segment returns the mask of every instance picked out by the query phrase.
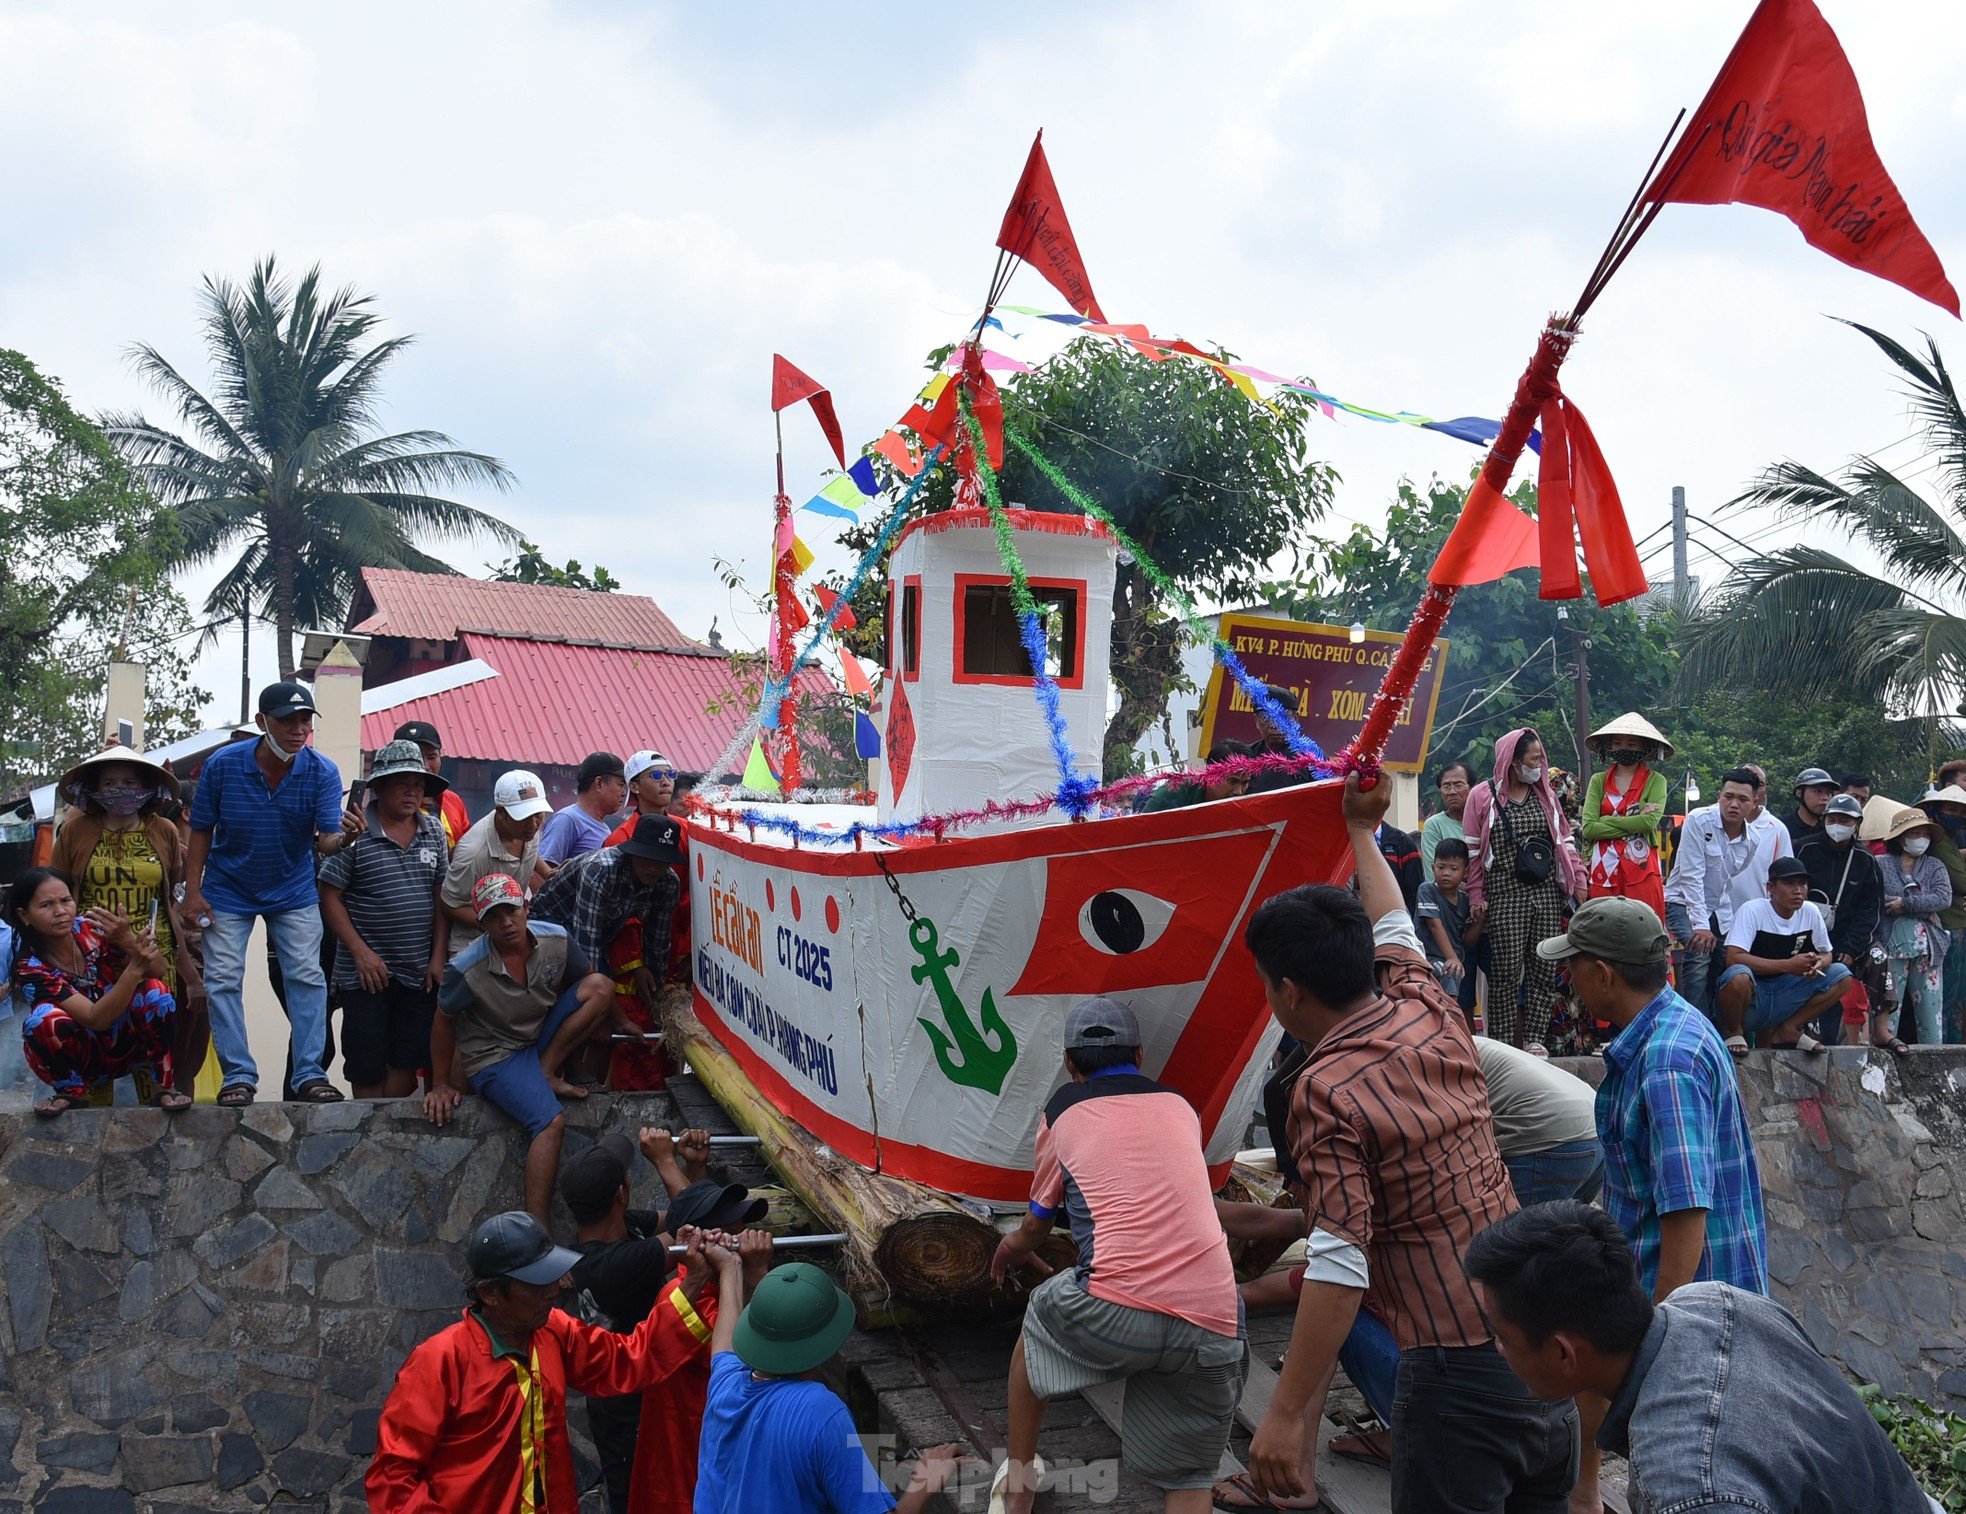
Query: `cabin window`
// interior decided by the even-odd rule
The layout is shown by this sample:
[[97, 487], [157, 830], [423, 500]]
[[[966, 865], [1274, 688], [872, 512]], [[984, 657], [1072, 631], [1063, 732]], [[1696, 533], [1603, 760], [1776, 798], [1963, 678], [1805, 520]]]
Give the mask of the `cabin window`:
[[897, 670], [902, 676], [911, 680], [918, 679], [920, 666], [921, 580], [917, 575], [905, 579], [901, 590], [897, 640]]
[[[958, 682], [1026, 683], [1034, 676], [1008, 580], [959, 575], [957, 587], [959, 660], [956, 677]], [[1030, 587], [1046, 630], [1046, 670], [1061, 686], [1076, 687], [1082, 685], [1084, 585], [1078, 581], [1033, 581]]]

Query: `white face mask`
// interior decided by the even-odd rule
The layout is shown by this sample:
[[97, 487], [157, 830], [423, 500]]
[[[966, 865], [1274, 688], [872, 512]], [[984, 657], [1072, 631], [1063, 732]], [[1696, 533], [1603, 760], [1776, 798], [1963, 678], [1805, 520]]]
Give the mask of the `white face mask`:
[[1543, 775], [1543, 769], [1540, 765], [1536, 766], [1529, 766], [1517, 764], [1515, 770], [1518, 781], [1529, 785], [1533, 785], [1539, 782]]
[[1852, 823], [1826, 822], [1824, 828], [1827, 837], [1838, 844], [1849, 841], [1855, 834], [1857, 827]]
[[1902, 845], [1903, 852], [1907, 855], [1914, 857], [1924, 856], [1930, 845], [1930, 838], [1922, 836], [1915, 836], [1906, 839]]

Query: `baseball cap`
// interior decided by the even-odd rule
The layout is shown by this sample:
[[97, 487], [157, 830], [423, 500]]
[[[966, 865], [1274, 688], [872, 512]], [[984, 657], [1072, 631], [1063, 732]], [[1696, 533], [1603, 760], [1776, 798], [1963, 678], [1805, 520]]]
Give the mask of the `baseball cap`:
[[577, 772], [577, 787], [584, 789], [599, 778], [609, 776], [625, 777], [624, 765], [619, 757], [609, 752], [601, 751], [589, 754], [581, 763]]
[[603, 1135], [587, 1148], [562, 1162], [558, 1182], [559, 1191], [577, 1221], [584, 1223], [603, 1216], [628, 1178], [636, 1148], [625, 1132], [613, 1131]]
[[481, 877], [473, 887], [472, 901], [475, 917], [481, 921], [492, 910], [505, 906], [522, 904], [525, 900], [523, 890], [517, 879], [506, 873], [490, 873]]
[[1099, 996], [1082, 1001], [1069, 1012], [1065, 1026], [1065, 1049], [1087, 1049], [1116, 1046], [1139, 1047], [1142, 1043], [1141, 1030], [1136, 1016], [1126, 1004], [1114, 998]]
[[850, 1297], [816, 1266], [797, 1261], [772, 1269], [761, 1281], [734, 1328], [733, 1347], [740, 1359], [753, 1369], [777, 1376], [793, 1376], [821, 1365], [835, 1353], [853, 1330], [856, 1312]]
[[494, 786], [494, 804], [512, 820], [522, 820], [550, 811], [553, 806], [546, 796], [545, 785], [535, 772], [516, 768], [501, 775]]
[[1768, 879], [1771, 883], [1781, 879], [1795, 877], [1808, 877], [1808, 868], [1800, 858], [1791, 855], [1775, 859], [1770, 865], [1768, 871]]
[[420, 747], [435, 747], [441, 749], [443, 744], [437, 728], [429, 721], [413, 720], [402, 723], [393, 734], [392, 740], [406, 740], [414, 742]]
[[257, 709], [261, 715], [289, 716], [302, 712], [317, 712], [312, 690], [305, 684], [293, 681], [282, 681], [269, 685], [260, 692]]
[[660, 752], [650, 749], [635, 752], [628, 760], [625, 766], [625, 777], [631, 784], [644, 773], [654, 770], [663, 775], [674, 776], [675, 766]]
[[1863, 803], [1854, 796], [1847, 794], [1838, 794], [1829, 801], [1825, 810], [1825, 815], [1839, 815], [1848, 818], [1861, 820], [1863, 813]]
[[467, 1248], [467, 1263], [474, 1281], [504, 1277], [532, 1285], [552, 1283], [564, 1277], [581, 1259], [577, 1252], [556, 1245], [543, 1225], [531, 1214], [524, 1211], [511, 1211], [492, 1216], [477, 1227]]
[[752, 1198], [748, 1189], [741, 1184], [721, 1184], [711, 1179], [703, 1179], [686, 1187], [675, 1196], [664, 1218], [664, 1229], [673, 1236], [682, 1226], [695, 1226], [702, 1229], [734, 1230], [754, 1225], [765, 1217], [769, 1210], [769, 1203], [763, 1198]]
[[688, 860], [681, 848], [681, 828], [676, 821], [666, 816], [640, 816], [628, 841], [620, 844], [619, 850], [627, 855], [665, 863], [678, 864]]
[[1590, 900], [1576, 910], [1566, 933], [1540, 941], [1535, 950], [1546, 961], [1560, 961], [1581, 954], [1619, 963], [1646, 965], [1666, 960], [1670, 941], [1658, 915], [1646, 904], [1629, 898], [1605, 897]]

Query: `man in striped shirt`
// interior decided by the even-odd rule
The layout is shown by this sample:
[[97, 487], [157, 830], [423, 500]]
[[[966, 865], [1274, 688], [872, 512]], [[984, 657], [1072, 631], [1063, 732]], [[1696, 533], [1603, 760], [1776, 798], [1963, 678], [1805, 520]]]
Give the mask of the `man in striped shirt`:
[[1286, 1135], [1307, 1197], [1306, 1275], [1291, 1346], [1269, 1412], [1251, 1444], [1250, 1478], [1270, 1498], [1312, 1507], [1315, 1451], [1305, 1426], [1316, 1423], [1338, 1354], [1367, 1292], [1401, 1347], [1392, 1423], [1394, 1514], [1457, 1510], [1560, 1514], [1567, 1509], [1578, 1444], [1575, 1406], [1539, 1402], [1501, 1359], [1460, 1261], [1474, 1235], [1517, 1207], [1496, 1142], [1482, 1071], [1465, 1022], [1428, 967], [1395, 879], [1374, 838], [1392, 797], [1387, 782], [1364, 791], [1355, 775], [1347, 780], [1344, 810], [1360, 895], [1322, 885], [1298, 888], [1267, 900], [1245, 932], [1272, 1014], [1312, 1052], [1293, 1094]]

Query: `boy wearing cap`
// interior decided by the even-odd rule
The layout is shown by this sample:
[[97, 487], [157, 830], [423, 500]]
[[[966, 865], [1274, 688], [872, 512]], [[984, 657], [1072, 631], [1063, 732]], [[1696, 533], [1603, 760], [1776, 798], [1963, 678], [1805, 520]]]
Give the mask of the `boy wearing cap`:
[[1805, 1027], [1840, 1002], [1851, 976], [1850, 968], [1833, 958], [1830, 937], [1819, 907], [1809, 899], [1809, 869], [1799, 857], [1778, 857], [1768, 868], [1768, 895], [1737, 907], [1726, 937], [1726, 968], [1719, 981], [1715, 1004], [1728, 1049], [1737, 1059], [1748, 1054], [1743, 1029], [1766, 1035], [1766, 1045], [1820, 1053], [1824, 1045]]
[[[564, 926], [583, 955], [614, 980], [613, 1028], [638, 1035], [653, 1027], [652, 1012], [667, 971], [671, 917], [681, 889], [676, 868], [683, 860], [680, 824], [665, 816], [640, 816], [628, 841], [577, 857], [561, 867], [533, 901], [532, 916]], [[662, 1087], [666, 1062], [637, 1065], [635, 1088]], [[603, 1041], [588, 1064], [596, 1075], [608, 1064], [611, 1047]], [[639, 1000], [639, 1015], [628, 1006]]]
[[501, 775], [494, 786], [492, 811], [463, 834], [452, 853], [439, 900], [451, 923], [449, 947], [453, 957], [480, 937], [472, 901], [473, 892], [481, 879], [498, 872], [528, 883], [538, 867], [537, 837], [551, 809], [542, 779], [530, 770], [514, 769]]
[[515, 878], [495, 873], [479, 881], [473, 902], [484, 935], [449, 964], [441, 985], [431, 1033], [432, 1083], [424, 1098], [427, 1117], [439, 1127], [449, 1122], [461, 1097], [460, 1081], [519, 1121], [531, 1138], [523, 1176], [527, 1210], [546, 1222], [565, 1124], [558, 1097], [585, 1097], [587, 1092], [560, 1076], [567, 1057], [603, 1022], [612, 989], [558, 925], [529, 921], [523, 894]]
[[461, 797], [441, 778], [442, 740], [436, 727], [428, 721], [411, 720], [400, 725], [394, 733], [392, 741], [408, 740], [416, 744], [427, 772], [440, 780], [434, 794], [425, 795], [437, 799], [436, 810], [442, 826], [447, 846], [453, 848], [470, 827], [468, 811]]
[[318, 878], [322, 919], [337, 940], [333, 978], [342, 998], [342, 1057], [355, 1098], [402, 1098], [415, 1091], [417, 1071], [430, 1066], [430, 1029], [436, 990], [448, 961], [448, 918], [437, 909], [437, 895], [449, 856], [440, 820], [423, 809], [426, 794], [447, 789], [446, 780], [426, 770], [415, 743], [392, 740], [376, 753], [371, 772], [365, 831], [324, 863]]
[[201, 931], [212, 1035], [224, 1082], [215, 1102], [234, 1107], [250, 1104], [256, 1095], [257, 1072], [247, 1037], [243, 999], [245, 959], [255, 918], [262, 918], [284, 980], [292, 1046], [292, 1081], [297, 1097], [308, 1102], [333, 1102], [343, 1096], [326, 1078], [327, 986], [322, 960], [323, 929], [316, 890], [315, 857], [334, 854], [365, 826], [362, 817], [343, 813], [339, 769], [308, 744], [316, 711], [311, 691], [303, 684], [281, 681], [262, 690], [259, 701], [259, 739], [226, 745], [206, 759], [192, 807], [182, 915]]
[[952, 1443], [922, 1450], [899, 1501], [890, 1493], [866, 1454], [846, 1405], [817, 1378], [855, 1326], [854, 1302], [823, 1271], [807, 1263], [787, 1263], [766, 1273], [745, 1305], [744, 1258], [723, 1244], [707, 1249], [717, 1271], [719, 1297], [693, 1514], [759, 1514], [798, 1511], [802, 1514], [919, 1514], [957, 1467], [961, 1447]]
[[1047, 1278], [1032, 1294], [1011, 1366], [1006, 1509], [1028, 1509], [1041, 1473], [1033, 1461], [1046, 1401], [1099, 1383], [1126, 1382], [1121, 1458], [1128, 1468], [1165, 1491], [1167, 1507], [1205, 1509], [1241, 1389], [1245, 1341], [1233, 1267], [1215, 1213], [1198, 1116], [1184, 1098], [1139, 1073], [1141, 1030], [1129, 1006], [1101, 996], [1075, 1005], [1063, 1027], [1067, 1082], [1048, 1103], [1035, 1140], [1033, 1195], [1023, 1225], [1002, 1240], [991, 1264], [996, 1282], [1032, 1256], [1062, 1211], [1080, 1254], [1076, 1269]]
[[576, 774], [576, 801], [553, 815], [540, 836], [540, 860], [549, 873], [569, 859], [601, 848], [610, 829], [609, 817], [622, 808], [628, 792], [624, 766], [619, 756], [606, 752], [594, 752], [584, 759]]
[[[658, 752], [647, 750], [636, 753], [627, 763], [632, 807], [606, 839], [606, 846], [618, 846], [630, 838], [640, 815], [682, 817], [672, 813], [679, 793], [678, 776], [672, 764]], [[669, 981], [684, 981], [689, 975], [692, 952], [690, 921], [690, 898], [686, 862], [688, 851], [687, 828], [679, 825], [677, 844], [686, 861], [675, 868], [679, 891], [670, 926]]]
[[404, 1363], [378, 1420], [376, 1454], [365, 1480], [370, 1509], [384, 1513], [535, 1510], [543, 1514], [575, 1514], [580, 1505], [565, 1417], [568, 1387], [590, 1394], [618, 1394], [654, 1387], [700, 1350], [717, 1316], [710, 1267], [694, 1232], [688, 1234], [679, 1280], [669, 1283], [636, 1331], [627, 1336], [581, 1323], [556, 1307], [578, 1254], [554, 1244], [541, 1221], [517, 1210], [495, 1216], [477, 1227], [466, 1255], [472, 1279], [464, 1318], [417, 1346]]
[[[665, 1130], [642, 1129], [639, 1150], [656, 1169], [671, 1200], [666, 1215], [631, 1208], [630, 1178], [636, 1147], [622, 1131], [609, 1133], [563, 1165], [559, 1189], [579, 1226], [576, 1247], [582, 1258], [570, 1275], [585, 1319], [624, 1332], [634, 1329], [654, 1305], [670, 1268], [670, 1238], [685, 1228], [736, 1235], [758, 1224], [769, 1208], [740, 1185], [721, 1185], [707, 1178], [708, 1132], [693, 1129], [674, 1142]], [[688, 1514], [692, 1500], [709, 1363], [707, 1349], [688, 1359], [659, 1389], [636, 1395], [588, 1398], [589, 1423], [613, 1514]], [[769, 1264], [769, 1250], [754, 1251], [751, 1287]]]

